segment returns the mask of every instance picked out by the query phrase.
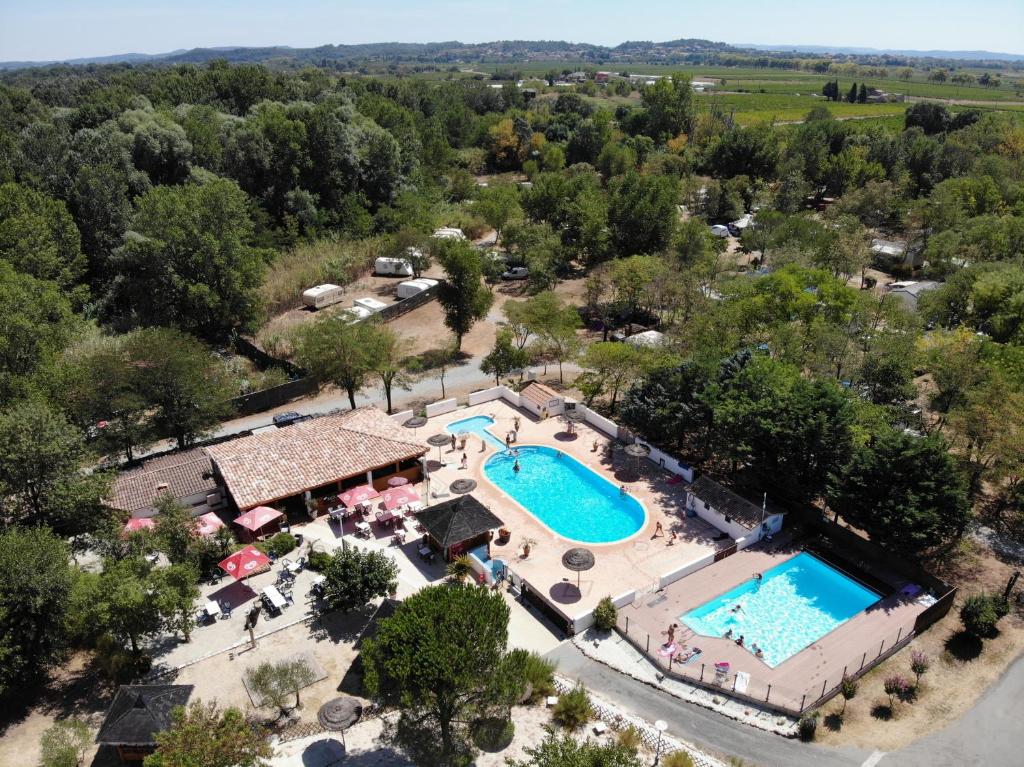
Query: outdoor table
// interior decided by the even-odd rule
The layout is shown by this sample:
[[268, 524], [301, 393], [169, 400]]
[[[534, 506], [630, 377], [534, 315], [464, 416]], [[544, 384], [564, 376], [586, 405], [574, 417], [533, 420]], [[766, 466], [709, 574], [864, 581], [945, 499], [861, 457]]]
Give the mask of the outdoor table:
[[358, 534], [366, 535], [368, 537], [372, 536], [372, 531], [368, 523], [364, 521], [360, 521], [355, 524], [355, 529]]
[[283, 595], [278, 590], [275, 586], [271, 585], [263, 589], [262, 594], [266, 597], [273, 607], [279, 610], [283, 610], [287, 606], [287, 602]]
[[204, 612], [211, 618], [216, 618], [220, 612], [220, 608], [217, 602], [212, 600], [208, 600], [205, 605]]
[[386, 511], [379, 512], [376, 518], [379, 524], [386, 526], [392, 523], [392, 522], [399, 517], [390, 510], [384, 510]]
[[286, 559], [283, 562], [286, 570], [291, 573], [296, 574], [302, 570], [302, 566], [299, 562]]

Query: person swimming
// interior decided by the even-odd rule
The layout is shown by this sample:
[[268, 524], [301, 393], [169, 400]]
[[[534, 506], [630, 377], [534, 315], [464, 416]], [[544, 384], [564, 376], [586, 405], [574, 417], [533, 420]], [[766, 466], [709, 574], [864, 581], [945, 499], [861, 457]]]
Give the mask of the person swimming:
[[514, 463], [513, 467], [513, 471], [517, 473], [519, 473], [521, 469], [521, 468], [519, 463], [517, 459]]

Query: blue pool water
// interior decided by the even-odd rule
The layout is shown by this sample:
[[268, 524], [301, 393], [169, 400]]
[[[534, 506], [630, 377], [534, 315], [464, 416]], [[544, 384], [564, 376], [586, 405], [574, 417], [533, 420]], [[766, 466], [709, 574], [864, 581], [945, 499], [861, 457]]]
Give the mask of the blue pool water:
[[495, 448], [501, 450], [505, 450], [505, 443], [496, 437], [488, 431], [488, 427], [493, 425], [494, 419], [489, 416], [483, 415], [479, 415], [453, 422], [446, 427], [446, 431], [452, 434], [457, 434], [463, 432], [468, 432], [483, 438]]
[[499, 578], [503, 576], [505, 568], [505, 562], [499, 559], [491, 559], [488, 554], [488, 547], [486, 543], [468, 552], [481, 561], [485, 565], [489, 566], [495, 578]]
[[[743, 634], [747, 648], [756, 643], [764, 652], [763, 660], [773, 668], [827, 634], [880, 599], [880, 595], [844, 575], [810, 554], [804, 552], [765, 572], [761, 583], [750, 580], [695, 609], [681, 616], [680, 620], [699, 634], [720, 637], [731, 628], [734, 639]], [[740, 605], [743, 609], [733, 612], [735, 605]]]
[[575, 541], [587, 543], [610, 543], [626, 538], [641, 529], [645, 520], [645, 510], [632, 496], [621, 494], [618, 488], [570, 456], [550, 447], [540, 446], [527, 446], [518, 448], [520, 472], [514, 472], [515, 457], [502, 452], [489, 458], [484, 467], [486, 477], [557, 534]]

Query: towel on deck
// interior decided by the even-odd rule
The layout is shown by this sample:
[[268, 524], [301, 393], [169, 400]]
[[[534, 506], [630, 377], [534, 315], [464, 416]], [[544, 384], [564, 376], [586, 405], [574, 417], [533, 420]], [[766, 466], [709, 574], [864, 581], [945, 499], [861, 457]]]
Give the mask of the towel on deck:
[[735, 691], [745, 693], [748, 688], [750, 680], [750, 674], [746, 672], [736, 672], [736, 678]]
[[667, 645], [663, 645], [659, 648], [657, 652], [659, 656], [665, 657], [669, 657], [673, 655], [679, 648], [674, 642]]

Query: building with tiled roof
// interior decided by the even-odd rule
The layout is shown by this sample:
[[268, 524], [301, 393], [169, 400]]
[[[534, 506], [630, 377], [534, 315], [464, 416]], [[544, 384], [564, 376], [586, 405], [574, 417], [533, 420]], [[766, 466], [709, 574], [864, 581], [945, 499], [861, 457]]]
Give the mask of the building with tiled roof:
[[564, 397], [553, 389], [537, 381], [532, 381], [519, 392], [521, 406], [540, 418], [562, 414], [564, 407]]
[[306, 494], [321, 495], [328, 489], [341, 489], [369, 482], [379, 489], [386, 486], [387, 479], [398, 474], [416, 482], [420, 477], [419, 458], [427, 452], [427, 446], [414, 440], [408, 432], [375, 407], [365, 407], [345, 413], [321, 417], [280, 429], [240, 438], [205, 448], [212, 461], [215, 476], [220, 479], [240, 511]]
[[195, 517], [220, 507], [222, 500], [221, 492], [214, 478], [210, 458], [200, 447], [187, 451], [145, 460], [140, 466], [119, 472], [115, 479], [106, 505], [115, 510], [127, 512], [134, 518], [150, 517], [156, 514], [156, 502], [163, 495], [169, 495], [191, 511]]
[[187, 705], [193, 691], [193, 685], [122, 685], [117, 691], [98, 733], [96, 740], [99, 744], [116, 748], [122, 761], [128, 763], [138, 763], [155, 750], [157, 735], [172, 726], [172, 712], [177, 707]]

